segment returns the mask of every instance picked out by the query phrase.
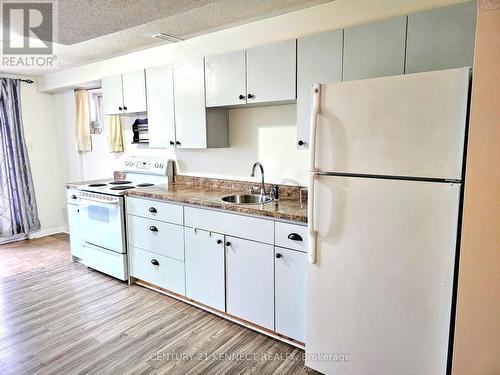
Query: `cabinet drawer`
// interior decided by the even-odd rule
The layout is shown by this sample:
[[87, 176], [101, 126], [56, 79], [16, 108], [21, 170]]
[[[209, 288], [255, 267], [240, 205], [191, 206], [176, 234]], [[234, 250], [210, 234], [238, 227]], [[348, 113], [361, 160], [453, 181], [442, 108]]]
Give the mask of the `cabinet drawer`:
[[209, 210], [189, 207], [185, 207], [185, 225], [190, 227], [202, 229], [239, 237], [246, 238], [262, 242], [274, 244], [274, 222], [269, 220], [261, 219]]
[[127, 215], [128, 240], [130, 245], [136, 247], [183, 261], [184, 259], [184, 250], [183, 227], [177, 225], [131, 215]]
[[277, 222], [275, 224], [275, 245], [296, 250], [304, 252], [308, 252], [309, 246], [308, 228], [305, 226], [303, 226], [292, 224]]
[[130, 275], [134, 277], [155, 285], [169, 290], [178, 294], [185, 295], [184, 268], [184, 262], [179, 261], [131, 246], [129, 249]]
[[76, 204], [80, 203], [78, 201], [79, 191], [76, 189], [66, 189], [66, 195], [67, 203], [70, 204]]
[[138, 198], [133, 198], [127, 197], [126, 204], [126, 213], [139, 216], [181, 225], [183, 224], [183, 207], [179, 205]]

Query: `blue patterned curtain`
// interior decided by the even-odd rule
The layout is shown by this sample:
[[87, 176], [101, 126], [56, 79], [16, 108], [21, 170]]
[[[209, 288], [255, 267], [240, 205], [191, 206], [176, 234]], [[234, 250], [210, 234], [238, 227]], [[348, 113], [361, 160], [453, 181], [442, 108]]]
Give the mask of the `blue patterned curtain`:
[[0, 242], [7, 242], [23, 238], [33, 231], [40, 228], [31, 171], [24, 135], [21, 112], [20, 93], [20, 79], [0, 78], [0, 85], [0, 214]]

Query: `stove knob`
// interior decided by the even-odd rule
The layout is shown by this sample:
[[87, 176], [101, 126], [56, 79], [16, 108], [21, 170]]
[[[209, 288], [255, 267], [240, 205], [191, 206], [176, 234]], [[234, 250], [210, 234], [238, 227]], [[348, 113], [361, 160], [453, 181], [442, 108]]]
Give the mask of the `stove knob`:
[[158, 163], [155, 163], [154, 167], [155, 165], [155, 168], [158, 168]]
[[162, 168], [163, 168], [163, 163], [160, 163], [159, 167]]

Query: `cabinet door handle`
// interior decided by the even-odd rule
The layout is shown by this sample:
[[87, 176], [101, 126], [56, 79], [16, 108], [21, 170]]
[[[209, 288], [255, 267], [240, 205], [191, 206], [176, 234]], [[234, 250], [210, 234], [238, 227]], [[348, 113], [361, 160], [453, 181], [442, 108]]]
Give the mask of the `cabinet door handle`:
[[149, 210], [150, 213], [157, 213], [157, 211], [155, 207], [150, 207]]
[[71, 199], [77, 199], [76, 195], [71, 195]]
[[240, 93], [239, 98], [241, 100], [245, 99], [245, 95], [241, 95]]
[[279, 253], [276, 253], [275, 257], [279, 259], [280, 258], [283, 256]]
[[299, 146], [303, 146], [304, 145], [304, 141], [300, 140], [299, 139], [298, 144]]
[[254, 99], [255, 97], [256, 96], [252, 94], [248, 94], [247, 98], [248, 97], [250, 99]]
[[174, 141], [170, 141], [169, 143], [172, 147], [173, 145], [174, 147], [175, 143]]
[[221, 244], [222, 244], [223, 241], [219, 239], [215, 242], [218, 242], [216, 243], [220, 245]]
[[182, 145], [181, 144], [181, 142], [177, 141], [174, 143], [178, 146]]
[[123, 108], [126, 112], [127, 108], [125, 105]]
[[118, 108], [121, 112], [123, 109], [120, 105]]
[[231, 245], [231, 244], [228, 240], [228, 243], [227, 241], [225, 245], [228, 247], [232, 246]]
[[154, 266], [159, 266], [159, 264], [158, 260], [154, 259], [151, 259], [151, 264], [156, 265]]
[[291, 233], [288, 235], [288, 239], [295, 241], [303, 241], [302, 237], [299, 234], [295, 233]]
[[149, 230], [153, 232], [158, 232], [158, 230], [156, 226], [151, 226], [150, 225]]

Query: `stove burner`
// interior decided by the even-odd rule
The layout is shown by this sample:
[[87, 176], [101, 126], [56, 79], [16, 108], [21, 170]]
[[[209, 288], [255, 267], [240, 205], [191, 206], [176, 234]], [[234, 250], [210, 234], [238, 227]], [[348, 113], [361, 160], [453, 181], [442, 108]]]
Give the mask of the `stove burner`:
[[96, 183], [94, 184], [89, 184], [88, 187], [100, 187], [107, 186], [107, 184], [103, 183]]
[[115, 181], [113, 181], [108, 184], [113, 185], [120, 185], [133, 183], [131, 181], [119, 180]]
[[151, 183], [142, 183], [135, 186], [140, 187], [147, 187], [152, 186], [155, 184]]
[[119, 186], [111, 187], [110, 190], [120, 190], [133, 189], [134, 187], [135, 186], [130, 186], [130, 185], [128, 186]]

